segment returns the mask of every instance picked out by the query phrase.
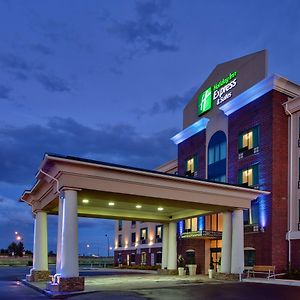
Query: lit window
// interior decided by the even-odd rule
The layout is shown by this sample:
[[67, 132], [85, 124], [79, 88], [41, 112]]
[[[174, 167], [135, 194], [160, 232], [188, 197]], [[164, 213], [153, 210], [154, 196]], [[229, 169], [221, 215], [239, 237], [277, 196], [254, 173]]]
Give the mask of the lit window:
[[157, 227], [156, 225], [156, 243], [161, 243], [162, 241], [162, 225], [158, 225]]
[[140, 231], [140, 239], [142, 244], [146, 244], [147, 243], [148, 235], [148, 229], [146, 228], [141, 228]]
[[238, 184], [245, 186], [254, 187], [252, 186], [257, 186], [259, 182], [258, 177], [258, 164], [252, 166], [251, 167], [240, 170], [239, 169]]
[[141, 264], [145, 265], [147, 261], [145, 260], [147, 260], [147, 256], [146, 252], [142, 252], [141, 255]]
[[259, 126], [255, 126], [249, 130], [242, 132], [239, 136], [239, 141], [238, 150], [240, 154], [243, 153], [243, 155], [239, 155], [239, 159], [244, 157], [258, 152], [259, 148], [258, 149], [259, 143]]
[[186, 176], [190, 176], [192, 177], [194, 176], [196, 171], [197, 171], [198, 163], [197, 156], [193, 156], [193, 157], [187, 160], [186, 159], [185, 166], [185, 174]]

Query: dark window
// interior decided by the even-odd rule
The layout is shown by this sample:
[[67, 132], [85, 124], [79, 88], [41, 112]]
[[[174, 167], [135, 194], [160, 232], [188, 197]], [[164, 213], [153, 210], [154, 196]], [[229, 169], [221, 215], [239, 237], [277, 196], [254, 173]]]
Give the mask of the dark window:
[[142, 244], [146, 244], [147, 243], [148, 235], [148, 228], [141, 228], [140, 231], [140, 236], [141, 242]]
[[130, 256], [130, 261], [131, 263], [135, 263], [135, 259], [136, 257], [135, 253], [132, 253]]
[[118, 223], [118, 230], [121, 231], [122, 229], [122, 220], [119, 220]]
[[161, 264], [162, 262], [162, 252], [157, 252], [156, 255], [156, 261], [155, 259], [156, 264]]
[[186, 262], [187, 266], [189, 264], [195, 264], [195, 251], [193, 250], [187, 250], [186, 253]]
[[136, 227], [136, 221], [131, 221], [131, 227], [134, 228]]
[[226, 182], [226, 167], [227, 149], [226, 134], [222, 131], [217, 131], [211, 138], [208, 145], [208, 179], [210, 180], [222, 182]]
[[136, 234], [137, 233], [133, 232], [131, 234], [131, 241], [132, 245], [134, 245], [136, 241]]
[[298, 179], [300, 182], [300, 159], [299, 157], [298, 170]]
[[122, 236], [120, 233], [118, 236], [118, 247], [122, 247]]
[[239, 184], [246, 187], [257, 187], [259, 183], [259, 181], [258, 164], [256, 164], [252, 166], [244, 169], [239, 170], [238, 179], [238, 184]]
[[194, 177], [197, 173], [196, 174], [198, 167], [198, 159], [196, 155], [190, 158], [185, 161], [185, 176]]
[[156, 234], [156, 243], [160, 243], [162, 242], [163, 226], [161, 225], [157, 225], [156, 228], [156, 232], [155, 230]]
[[256, 251], [255, 249], [252, 249], [248, 250], [244, 250], [244, 265], [247, 266], [254, 266], [256, 263]]
[[298, 201], [298, 222], [300, 222], [300, 198]]

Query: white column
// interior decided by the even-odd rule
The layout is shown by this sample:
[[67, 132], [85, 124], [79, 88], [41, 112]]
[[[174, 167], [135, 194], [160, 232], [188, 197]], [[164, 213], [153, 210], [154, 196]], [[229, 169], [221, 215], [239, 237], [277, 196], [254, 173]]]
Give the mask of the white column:
[[221, 264], [221, 272], [224, 273], [230, 273], [231, 271], [231, 267], [232, 237], [232, 213], [230, 212], [223, 212], [222, 238], [222, 243]]
[[34, 270], [43, 271], [47, 271], [48, 269], [48, 250], [47, 227], [47, 213], [43, 211], [38, 211], [35, 216], [34, 231], [34, 236], [33, 259], [33, 268]]
[[234, 210], [233, 216], [232, 235], [232, 245], [231, 266], [231, 273], [238, 274], [242, 272], [243, 272], [244, 266], [244, 236], [243, 215], [243, 210], [239, 209], [240, 210]]
[[62, 232], [61, 241], [61, 266], [60, 273], [62, 277], [79, 277], [78, 254], [78, 229], [77, 206], [77, 191], [71, 190], [64, 190], [65, 196], [63, 202]]
[[168, 264], [167, 268], [170, 270], [173, 270], [177, 269], [177, 223], [175, 222], [170, 222], [169, 225], [169, 231], [168, 250]]
[[162, 269], [164, 269], [168, 267], [168, 249], [169, 231], [169, 225], [170, 224], [166, 223], [164, 224], [163, 225], [163, 235], [162, 252]]
[[56, 273], [59, 274], [60, 274], [61, 268], [61, 248], [62, 230], [62, 224], [63, 210], [63, 206], [64, 196], [63, 194], [59, 196], [58, 213], [58, 222], [57, 241], [57, 245], [56, 264]]

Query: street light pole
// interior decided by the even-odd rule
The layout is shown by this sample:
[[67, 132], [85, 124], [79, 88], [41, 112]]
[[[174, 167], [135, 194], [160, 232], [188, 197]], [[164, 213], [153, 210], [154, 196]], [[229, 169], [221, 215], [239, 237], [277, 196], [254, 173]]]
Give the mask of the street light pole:
[[105, 235], [107, 238], [107, 257], [109, 257], [109, 238], [108, 234], [105, 234]]

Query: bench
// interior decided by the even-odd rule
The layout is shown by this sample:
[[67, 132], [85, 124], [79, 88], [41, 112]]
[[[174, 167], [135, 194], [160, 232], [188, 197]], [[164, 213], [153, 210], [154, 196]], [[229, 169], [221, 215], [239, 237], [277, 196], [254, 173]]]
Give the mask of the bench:
[[248, 270], [248, 274], [247, 278], [250, 278], [251, 274], [255, 277], [255, 274], [263, 274], [267, 275], [267, 279], [271, 279], [269, 278], [274, 277], [275, 279], [275, 266], [267, 265], [254, 265], [253, 268]]

